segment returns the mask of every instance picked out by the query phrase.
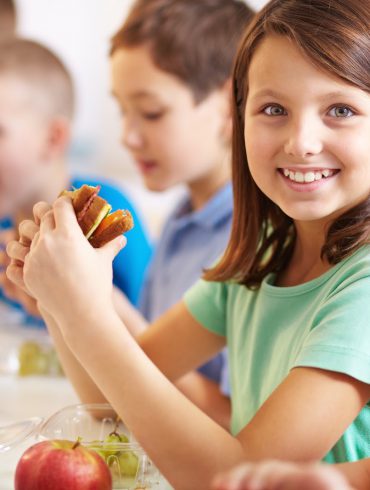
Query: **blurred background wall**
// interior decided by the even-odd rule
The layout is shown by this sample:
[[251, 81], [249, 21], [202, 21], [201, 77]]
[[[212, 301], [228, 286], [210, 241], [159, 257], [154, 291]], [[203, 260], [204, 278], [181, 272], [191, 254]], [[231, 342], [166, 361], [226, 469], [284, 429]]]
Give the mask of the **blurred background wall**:
[[[119, 28], [133, 0], [16, 0], [18, 15], [18, 34], [40, 41], [55, 51], [64, 61], [72, 73], [75, 85], [77, 102], [73, 141], [71, 146], [70, 159], [72, 171], [77, 172], [103, 174], [118, 179], [141, 210], [151, 233], [155, 237], [165, 216], [172, 206], [178, 195], [178, 189], [159, 195], [144, 191], [136, 170], [132, 164], [128, 155], [119, 143], [120, 129], [119, 110], [110, 94], [108, 53], [110, 36]], [[250, 0], [248, 4], [257, 9], [265, 4], [266, 0]]]

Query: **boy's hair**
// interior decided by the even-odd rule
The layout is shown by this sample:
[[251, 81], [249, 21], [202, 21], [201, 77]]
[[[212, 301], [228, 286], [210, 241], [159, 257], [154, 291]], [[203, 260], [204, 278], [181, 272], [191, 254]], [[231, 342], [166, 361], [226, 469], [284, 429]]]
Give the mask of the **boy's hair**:
[[11, 38], [0, 44], [0, 76], [12, 76], [19, 80], [29, 89], [32, 99], [32, 103], [40, 113], [44, 113], [49, 117], [60, 116], [64, 116], [71, 120], [73, 115], [74, 103], [74, 93], [72, 79], [67, 69], [58, 57], [50, 50], [44, 46], [34, 41], [16, 38]]
[[154, 63], [158, 68], [175, 76], [188, 86], [194, 95], [195, 102], [199, 103], [204, 99], [214, 90], [221, 87], [231, 75], [234, 58], [243, 32], [255, 13], [242, 1], [234, 0], [137, 0], [130, 12], [123, 25], [112, 39], [111, 50], [112, 55], [117, 49], [135, 47], [143, 45], [148, 46]]
[[[234, 69], [233, 80], [233, 163], [234, 219], [229, 244], [222, 259], [216, 267], [206, 272], [205, 279], [216, 281], [234, 280], [249, 287], [258, 287], [265, 276], [272, 272], [278, 273], [287, 264], [292, 252], [296, 235], [292, 220], [256, 186], [249, 170], [244, 139], [244, 113], [248, 92], [248, 71], [251, 60], [257, 48], [267, 35], [281, 35], [293, 40], [304, 56], [320, 69], [350, 84], [370, 93], [370, 2], [361, 0], [271, 0], [254, 19], [241, 44]], [[330, 264], [338, 263], [361, 246], [369, 243], [370, 219], [370, 196], [365, 201], [343, 214], [332, 223], [327, 231], [326, 240], [320, 255], [326, 258]]]
[[6, 38], [14, 36], [16, 32], [16, 10], [15, 5], [13, 0], [0, 0], [0, 40], [6, 39]]

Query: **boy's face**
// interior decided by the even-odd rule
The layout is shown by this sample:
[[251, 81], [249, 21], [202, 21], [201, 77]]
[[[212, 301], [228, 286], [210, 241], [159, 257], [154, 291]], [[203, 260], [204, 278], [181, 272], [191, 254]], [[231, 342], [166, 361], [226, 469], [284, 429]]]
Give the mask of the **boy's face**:
[[150, 190], [161, 191], [180, 183], [193, 184], [206, 178], [210, 178], [214, 173], [219, 171], [220, 161], [224, 163], [226, 142], [223, 133], [228, 117], [228, 100], [225, 89], [215, 91], [199, 104], [195, 104], [191, 90], [182, 82], [174, 76], [156, 67], [153, 63], [148, 49], [144, 46], [117, 50], [112, 57], [112, 89], [122, 111], [122, 141], [133, 157], [146, 185]]
[[8, 215], [13, 215], [18, 211], [19, 207], [27, 203], [38, 190], [45, 166], [45, 156], [44, 152], [47, 142], [47, 125], [41, 116], [37, 116], [36, 110], [32, 108], [31, 101], [32, 93], [15, 77], [0, 75], [0, 219]]

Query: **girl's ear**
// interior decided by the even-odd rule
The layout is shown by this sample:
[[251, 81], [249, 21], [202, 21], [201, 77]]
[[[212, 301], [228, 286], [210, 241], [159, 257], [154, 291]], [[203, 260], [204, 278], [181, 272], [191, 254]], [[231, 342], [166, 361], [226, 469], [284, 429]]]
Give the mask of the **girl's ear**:
[[49, 122], [49, 126], [47, 132], [47, 139], [45, 147], [45, 155], [47, 158], [47, 160], [63, 157], [69, 145], [71, 136], [71, 123], [69, 119], [63, 116], [59, 116], [54, 118]]

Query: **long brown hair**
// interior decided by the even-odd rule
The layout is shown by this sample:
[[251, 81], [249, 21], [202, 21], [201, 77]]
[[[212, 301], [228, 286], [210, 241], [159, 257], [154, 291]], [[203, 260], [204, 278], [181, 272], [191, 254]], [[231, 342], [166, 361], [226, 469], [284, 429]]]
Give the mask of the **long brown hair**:
[[[293, 40], [304, 55], [319, 68], [365, 91], [370, 92], [370, 1], [360, 0], [271, 0], [255, 18], [246, 33], [239, 50], [234, 68], [233, 79], [233, 166], [234, 218], [229, 245], [219, 263], [204, 275], [205, 280], [222, 281], [233, 280], [252, 288], [258, 287], [266, 275], [283, 269], [292, 254], [295, 238], [295, 228], [292, 220], [273, 202], [261, 192], [254, 182], [249, 169], [244, 140], [244, 111], [248, 94], [248, 69], [255, 50], [266, 36], [272, 34], [285, 36]], [[333, 222], [327, 231], [326, 241], [320, 254], [334, 265], [351, 254], [363, 244], [369, 243], [370, 215], [370, 198], [348, 211]]]
[[254, 13], [242, 0], [136, 0], [121, 28], [113, 37], [111, 43], [111, 55], [118, 49], [147, 45], [153, 61], [158, 68], [175, 76], [188, 86], [193, 93], [195, 102], [199, 103], [214, 90], [220, 88], [231, 76], [235, 56], [246, 26], [253, 17]]

